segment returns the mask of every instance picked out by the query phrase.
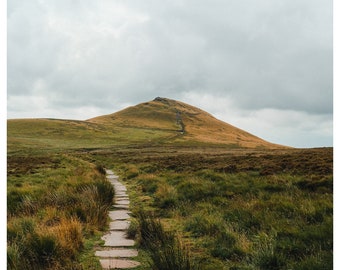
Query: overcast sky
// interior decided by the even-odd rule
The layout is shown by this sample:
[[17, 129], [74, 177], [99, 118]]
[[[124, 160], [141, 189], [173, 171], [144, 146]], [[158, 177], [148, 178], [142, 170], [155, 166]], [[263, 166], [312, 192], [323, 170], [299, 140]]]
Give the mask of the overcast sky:
[[96, 116], [115, 112], [128, 106], [151, 100], [158, 96], [179, 100], [201, 108], [220, 119], [254, 134], [271, 142], [298, 147], [333, 146], [333, 107], [332, 0], [201, 0], [45, 0], [8, 0], [7, 43], [8, 66], [7, 118], [46, 117], [84, 120]]

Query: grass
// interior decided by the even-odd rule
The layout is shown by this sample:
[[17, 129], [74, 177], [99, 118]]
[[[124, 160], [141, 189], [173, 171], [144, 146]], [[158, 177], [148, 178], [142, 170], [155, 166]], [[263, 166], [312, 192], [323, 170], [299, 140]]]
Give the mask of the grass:
[[[72, 269], [96, 269], [98, 262], [85, 260], [94, 256], [90, 249], [99, 244], [98, 231], [104, 228], [107, 221], [106, 210], [113, 192], [103, 178], [103, 167], [111, 168], [122, 177], [128, 187], [133, 211], [142, 206], [147, 213], [154, 213], [154, 219], [162, 225], [162, 231], [172, 239], [166, 247], [163, 254], [189, 257], [191, 269], [297, 269], [332, 269], [333, 247], [333, 186], [331, 150], [327, 149], [291, 150], [269, 152], [262, 150], [223, 152], [221, 148], [143, 147], [122, 147], [86, 152], [82, 150], [59, 154], [50, 150], [32, 152], [31, 157], [17, 153], [9, 156], [8, 179], [8, 247], [9, 269], [16, 269], [24, 261], [26, 266], [44, 269], [57, 269], [66, 265]], [[141, 245], [142, 251], [139, 260], [157, 269], [155, 265], [165, 263], [155, 261], [162, 256], [158, 241], [158, 248]], [[131, 237], [138, 237], [140, 229], [135, 222], [129, 233]], [[80, 239], [71, 244], [64, 244], [71, 239]], [[61, 230], [66, 239], [59, 237]], [[180, 261], [174, 256], [173, 262]], [[81, 226], [81, 238], [78, 232]], [[30, 247], [30, 252], [24, 247]]]
[[80, 252], [84, 249], [84, 243], [93, 237], [97, 231], [105, 229], [107, 222], [107, 211], [112, 204], [113, 194], [113, 189], [110, 183], [105, 179], [99, 166], [95, 167], [87, 162], [65, 155], [57, 156], [50, 159], [36, 158], [35, 161], [41, 160], [41, 164], [36, 163], [30, 164], [26, 158], [11, 158], [18, 161], [10, 164], [10, 174], [8, 178], [8, 218], [7, 222], [8, 264], [8, 269], [83, 269], [79, 257]]
[[[208, 113], [187, 104], [167, 99], [162, 99], [140, 104], [110, 115], [102, 116], [84, 121], [53, 119], [12, 119], [7, 121], [8, 133], [8, 152], [17, 151], [28, 151], [35, 150], [37, 146], [41, 149], [47, 149], [57, 151], [62, 149], [66, 150], [83, 148], [88, 149], [138, 145], [177, 145], [181, 146], [190, 145], [221, 145], [225, 147], [238, 149], [244, 147], [274, 149], [284, 149], [285, 147], [267, 142], [251, 134], [216, 119]], [[180, 124], [176, 119], [178, 114], [181, 118]], [[182, 130], [185, 125], [185, 131]]]
[[171, 131], [156, 128], [142, 127], [123, 126], [101, 125], [94, 123], [83, 121], [44, 119], [21, 119], [19, 120], [8, 120], [8, 132], [10, 135], [8, 138], [8, 150], [9, 154], [15, 154], [18, 150], [20, 153], [24, 152], [37, 151], [38, 148], [55, 152], [61, 150], [65, 151], [84, 148], [91, 149], [96, 148], [126, 145], [137, 143], [149, 143], [152, 141], [165, 139], [173, 136]]
[[[234, 158], [237, 168], [230, 173], [217, 167], [224, 168], [228, 155], [212, 154], [200, 159], [193, 152], [192, 157], [193, 166], [189, 167], [179, 161], [181, 153], [174, 154], [167, 152], [163, 156], [158, 154], [151, 158], [150, 151], [136, 158], [131, 155], [133, 162], [126, 166], [122, 164], [116, 167], [133, 192], [133, 205], [137, 206], [142, 205], [157, 215], [156, 216], [168, 230], [178, 233], [190, 249], [191, 259], [203, 269], [256, 269], [317, 269], [333, 269], [333, 190], [332, 163], [325, 148], [318, 150], [291, 150], [287, 153], [268, 156], [258, 155], [259, 168], [252, 167], [253, 157], [248, 163], [242, 156]], [[267, 165], [281, 167], [279, 162], [274, 163], [272, 159], [284, 162], [291, 170], [287, 171], [275, 170]], [[314, 156], [320, 163], [311, 170], [311, 165], [316, 162], [307, 158], [301, 162], [304, 156]], [[189, 158], [190, 154], [186, 152], [185, 157]], [[272, 173], [263, 173], [266, 169]], [[148, 164], [142, 161], [147, 158]], [[248, 166], [250, 171], [243, 170]], [[137, 200], [146, 197], [150, 199]]]
[[[98, 261], [92, 249], [101, 244], [100, 234], [107, 226], [107, 211], [112, 202], [113, 191], [103, 174], [103, 167], [112, 169], [118, 174], [128, 187], [133, 212], [137, 213], [140, 208], [153, 215], [136, 218], [129, 231], [130, 237], [141, 237], [139, 261], [149, 265], [141, 269], [163, 269], [159, 265], [167, 265], [167, 269], [312, 269], [333, 269], [333, 148], [307, 149], [291, 149], [269, 144], [222, 123], [201, 111], [185, 104], [164, 100], [145, 103], [123, 112], [85, 121], [44, 119], [8, 120], [8, 170], [7, 187], [8, 269], [98, 269]], [[186, 128], [182, 135], [176, 122], [176, 110], [181, 111], [181, 120]], [[244, 148], [248, 139], [248, 146], [259, 146], [251, 149]], [[206, 141], [211, 134], [219, 134], [212, 138]], [[160, 112], [150, 114], [150, 109]]]
[[160, 221], [154, 218], [153, 216], [140, 210], [137, 214], [139, 225], [139, 245], [147, 251], [151, 259], [150, 265], [151, 269], [158, 270], [185, 270], [198, 269], [192, 262], [187, 248], [182, 244], [177, 236], [172, 231], [165, 231]]
[[95, 248], [102, 245], [103, 244], [103, 240], [101, 240], [102, 232], [100, 231], [96, 231], [92, 234], [85, 237], [84, 238], [84, 244], [83, 248], [79, 254], [77, 258], [78, 264], [81, 268], [83, 270], [100, 270], [102, 269], [100, 263], [98, 259], [99, 258], [95, 256], [94, 252]]

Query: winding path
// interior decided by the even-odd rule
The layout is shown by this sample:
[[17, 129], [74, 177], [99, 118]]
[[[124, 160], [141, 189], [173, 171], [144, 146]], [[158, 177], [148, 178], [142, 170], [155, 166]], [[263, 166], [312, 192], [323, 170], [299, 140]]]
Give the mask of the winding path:
[[115, 193], [115, 202], [113, 206], [115, 209], [109, 212], [109, 216], [111, 220], [109, 230], [102, 238], [105, 242], [104, 247], [100, 250], [96, 251], [95, 255], [100, 257], [100, 263], [103, 269], [129, 269], [134, 268], [140, 265], [140, 263], [130, 259], [138, 255], [138, 251], [133, 248], [135, 244], [134, 240], [128, 239], [126, 237], [126, 232], [130, 224], [129, 217], [130, 219], [129, 202], [130, 204], [129, 198], [126, 192], [126, 188], [122, 183], [118, 181], [118, 177], [110, 170], [106, 170], [107, 178], [114, 187]]

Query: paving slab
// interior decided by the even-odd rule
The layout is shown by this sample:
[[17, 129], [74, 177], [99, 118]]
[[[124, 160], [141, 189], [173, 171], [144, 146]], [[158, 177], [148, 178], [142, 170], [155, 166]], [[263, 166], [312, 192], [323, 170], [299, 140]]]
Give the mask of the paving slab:
[[109, 211], [109, 216], [113, 221], [116, 220], [125, 220], [130, 218], [129, 212], [130, 214], [131, 212], [127, 210], [112, 210], [114, 211]]
[[129, 196], [126, 194], [120, 193], [122, 194], [117, 194], [115, 195], [115, 199], [129, 199]]
[[124, 191], [115, 191], [115, 193], [114, 198], [117, 199], [129, 199], [129, 195]]
[[126, 190], [122, 190], [114, 188], [115, 192], [115, 196], [128, 196], [128, 195]]
[[120, 209], [127, 209], [125, 210], [129, 209], [129, 205], [113, 205], [114, 208], [122, 210]]
[[120, 195], [115, 195], [115, 200], [122, 199], [120, 200], [125, 199], [129, 199], [129, 196], [126, 194], [118, 194]]
[[127, 230], [129, 228], [130, 224], [130, 222], [126, 220], [119, 220], [111, 222], [110, 223], [110, 230]]
[[110, 231], [108, 234], [104, 235], [101, 239], [105, 241], [105, 242], [104, 246], [111, 247], [127, 247], [134, 246], [134, 240], [128, 239], [126, 237], [126, 232], [124, 231]]
[[119, 198], [115, 197], [115, 201], [129, 200], [129, 198], [125, 196], [126, 197], [117, 197]]
[[107, 175], [106, 178], [110, 180], [117, 180], [118, 178], [118, 176], [112, 175]]
[[127, 269], [136, 267], [140, 265], [140, 263], [135, 261], [130, 260], [114, 259], [101, 259], [100, 261], [102, 268], [106, 270], [109, 269]]
[[116, 186], [118, 187], [114, 186], [114, 189], [118, 192], [126, 192], [127, 191], [126, 187], [122, 186]]
[[99, 257], [108, 258], [127, 258], [134, 257], [138, 256], [138, 251], [134, 249], [110, 249], [112, 250], [108, 250], [96, 251], [95, 255]]
[[124, 205], [129, 205], [130, 204], [130, 200], [126, 199], [119, 199], [115, 200], [116, 205], [117, 204]]
[[125, 188], [125, 185], [118, 181], [119, 180], [115, 181], [113, 178], [113, 181], [110, 182], [112, 182], [114, 186], [119, 187]]

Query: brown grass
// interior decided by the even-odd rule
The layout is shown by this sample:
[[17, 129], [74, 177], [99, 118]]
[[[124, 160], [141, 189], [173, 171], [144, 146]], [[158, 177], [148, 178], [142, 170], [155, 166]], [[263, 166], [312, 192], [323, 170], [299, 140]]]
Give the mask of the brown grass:
[[[254, 148], [258, 147], [275, 149], [278, 148], [285, 148], [284, 146], [270, 143], [259, 138], [249, 133], [217, 119], [208, 113], [200, 109], [178, 101], [167, 99], [155, 100], [134, 106], [113, 114], [93, 118], [88, 120], [90, 122], [104, 125], [147, 128], [161, 129], [165, 130], [172, 131], [174, 140], [180, 142], [189, 141], [228, 145], [232, 147], [239, 147]], [[181, 135], [180, 131], [181, 127], [176, 122], [176, 113], [180, 111], [181, 119], [184, 125], [185, 132]]]
[[58, 240], [59, 245], [62, 252], [67, 255], [62, 256], [66, 258], [71, 258], [75, 256], [83, 245], [82, 228], [82, 224], [75, 218], [71, 218], [69, 219], [63, 218], [59, 224], [49, 229], [52, 234], [55, 235]]

